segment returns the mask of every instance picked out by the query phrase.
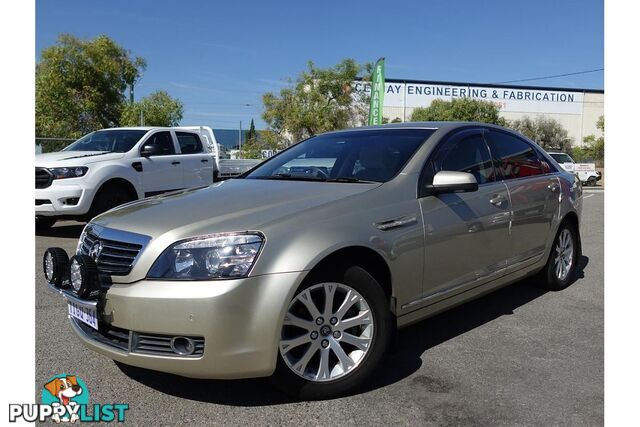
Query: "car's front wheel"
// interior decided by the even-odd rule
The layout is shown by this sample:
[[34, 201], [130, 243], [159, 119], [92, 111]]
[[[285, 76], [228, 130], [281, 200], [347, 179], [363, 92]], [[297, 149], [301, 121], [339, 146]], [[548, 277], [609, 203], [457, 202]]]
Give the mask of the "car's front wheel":
[[561, 225], [554, 241], [550, 255], [547, 264], [540, 274], [544, 287], [550, 290], [560, 290], [566, 288], [574, 279], [576, 274], [580, 251], [578, 232], [575, 226], [568, 221]]
[[327, 273], [313, 274], [298, 291], [289, 305], [282, 326], [277, 369], [273, 378], [277, 386], [290, 395], [304, 399], [318, 399], [334, 397], [348, 392], [362, 384], [380, 362], [389, 344], [393, 326], [392, 317], [388, 307], [388, 300], [379, 283], [361, 267], [351, 266], [338, 273]]

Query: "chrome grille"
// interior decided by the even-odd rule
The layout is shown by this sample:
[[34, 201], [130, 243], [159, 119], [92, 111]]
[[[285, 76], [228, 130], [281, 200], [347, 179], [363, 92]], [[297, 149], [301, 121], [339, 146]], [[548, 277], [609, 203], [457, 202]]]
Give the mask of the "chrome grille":
[[[171, 356], [176, 356], [176, 354], [171, 347], [171, 341], [173, 337], [164, 335], [147, 334], [135, 333], [134, 331], [133, 335], [132, 352], [136, 353]], [[182, 357], [199, 357], [203, 355], [204, 351], [204, 338], [200, 337], [190, 337], [194, 343], [194, 351], [192, 354]]]
[[173, 357], [198, 358], [203, 356], [205, 343], [203, 337], [190, 337], [194, 343], [194, 349], [193, 353], [186, 355], [176, 354], [171, 348], [171, 341], [173, 336], [155, 334], [132, 332], [126, 329], [116, 327], [106, 324], [101, 324], [100, 329], [96, 330], [75, 319], [72, 318], [73, 323], [86, 334], [85, 335], [103, 344], [125, 351], [133, 353]]
[[36, 167], [35, 170], [35, 187], [38, 189], [46, 188], [50, 186], [52, 182], [53, 178], [53, 174], [46, 168]]
[[100, 273], [111, 275], [125, 275], [129, 274], [133, 266], [134, 261], [144, 245], [107, 239], [97, 235], [90, 228], [84, 232], [79, 250], [82, 254], [89, 255], [92, 247], [97, 243], [101, 243], [102, 249], [99, 255], [95, 260]]

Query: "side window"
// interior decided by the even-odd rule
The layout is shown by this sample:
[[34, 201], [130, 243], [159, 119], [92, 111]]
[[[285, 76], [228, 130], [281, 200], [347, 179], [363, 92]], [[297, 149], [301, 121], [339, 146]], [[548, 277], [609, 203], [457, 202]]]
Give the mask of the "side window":
[[182, 154], [191, 154], [202, 153], [203, 149], [202, 144], [199, 138], [196, 134], [184, 132], [175, 132], [179, 143], [180, 149]]
[[544, 174], [550, 171], [549, 165], [544, 165], [534, 148], [528, 143], [514, 136], [502, 132], [490, 131], [488, 135], [488, 141], [491, 152], [497, 167], [500, 171], [504, 180]]
[[175, 154], [175, 151], [173, 141], [170, 132], [167, 131], [157, 132], [158, 133], [153, 134], [145, 144], [155, 145], [159, 146], [161, 150], [159, 155], [168, 155]]
[[423, 172], [422, 185], [430, 185], [433, 181], [433, 176], [440, 171], [457, 171], [470, 173], [474, 175], [479, 184], [495, 181], [495, 175], [490, 156], [482, 134], [478, 132], [470, 132], [466, 131], [453, 136], [436, 148], [436, 152], [431, 155]]

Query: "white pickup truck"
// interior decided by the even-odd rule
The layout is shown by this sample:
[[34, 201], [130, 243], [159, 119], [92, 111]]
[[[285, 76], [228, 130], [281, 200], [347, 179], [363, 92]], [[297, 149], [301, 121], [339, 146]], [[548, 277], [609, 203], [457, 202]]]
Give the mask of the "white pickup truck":
[[208, 127], [179, 127], [171, 128], [149, 127], [131, 127], [106, 129], [93, 132], [74, 142], [59, 152], [36, 155], [35, 180], [36, 191], [35, 202], [36, 228], [42, 230], [49, 228], [60, 218], [86, 221], [103, 212], [121, 204], [169, 191], [209, 185], [220, 177], [226, 178], [235, 176], [251, 168], [254, 164], [241, 161], [219, 159], [219, 148], [212, 130]]
[[600, 172], [596, 170], [596, 167], [594, 163], [576, 163], [568, 154], [560, 152], [548, 152], [549, 155], [565, 170], [578, 176], [582, 183], [594, 187], [601, 178]]

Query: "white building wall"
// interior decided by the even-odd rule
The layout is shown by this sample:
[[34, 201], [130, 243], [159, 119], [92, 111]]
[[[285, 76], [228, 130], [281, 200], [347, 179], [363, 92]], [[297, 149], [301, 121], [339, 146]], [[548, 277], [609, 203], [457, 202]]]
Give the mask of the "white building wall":
[[[500, 108], [500, 114], [509, 121], [528, 117], [547, 116], [559, 121], [567, 131], [574, 145], [581, 145], [585, 136], [592, 134], [599, 135], [596, 125], [598, 118], [604, 114], [604, 94], [571, 89], [552, 89], [510, 86], [490, 87], [468, 84], [428, 83], [408, 82], [385, 82], [385, 89], [383, 115], [391, 121], [397, 119], [408, 122], [414, 109], [420, 107], [428, 107], [434, 99], [450, 100], [456, 98], [467, 97], [496, 103]], [[370, 91], [370, 86], [361, 82], [354, 82], [354, 90]]]

